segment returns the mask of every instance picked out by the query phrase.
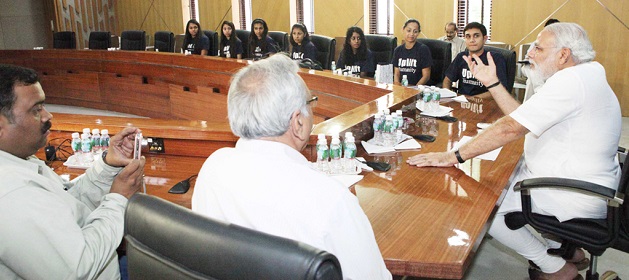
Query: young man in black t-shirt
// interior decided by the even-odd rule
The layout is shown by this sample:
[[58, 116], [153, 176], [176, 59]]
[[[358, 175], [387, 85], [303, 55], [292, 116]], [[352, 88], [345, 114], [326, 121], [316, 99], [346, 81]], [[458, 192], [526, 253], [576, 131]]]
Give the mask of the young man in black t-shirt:
[[[458, 82], [458, 94], [473, 96], [481, 98], [491, 98], [491, 95], [485, 86], [472, 75], [466, 62], [462, 56], [469, 56], [476, 53], [482, 61], [483, 64], [487, 65], [487, 53], [484, 49], [484, 45], [487, 38], [487, 31], [484, 25], [476, 22], [472, 22], [467, 25], [464, 30], [465, 39], [467, 50], [458, 54], [447, 70], [443, 83], [443, 88], [451, 89], [452, 82]], [[503, 56], [498, 53], [491, 53], [496, 65], [496, 72], [501, 84], [506, 85], [507, 81], [506, 61]]]

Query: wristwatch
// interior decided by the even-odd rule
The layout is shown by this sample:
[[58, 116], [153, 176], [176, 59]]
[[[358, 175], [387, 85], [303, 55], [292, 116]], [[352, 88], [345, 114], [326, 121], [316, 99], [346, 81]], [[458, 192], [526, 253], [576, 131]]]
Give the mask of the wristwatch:
[[102, 159], [105, 164], [109, 165], [106, 160], [106, 158], [108, 151], [106, 150], [102, 152]]
[[465, 161], [461, 156], [459, 152], [459, 150], [457, 150], [454, 152], [457, 159], [459, 163], [464, 163]]

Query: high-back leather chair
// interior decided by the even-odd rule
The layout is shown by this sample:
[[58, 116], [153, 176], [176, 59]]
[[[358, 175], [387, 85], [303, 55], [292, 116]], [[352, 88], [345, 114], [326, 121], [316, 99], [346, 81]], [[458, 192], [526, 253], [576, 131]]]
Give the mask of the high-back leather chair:
[[249, 37], [251, 32], [247, 30], [237, 30], [239, 29], [235, 30], [237, 37], [241, 40], [243, 48], [243, 51], [242, 58], [247, 58], [249, 53]]
[[76, 45], [75, 32], [69, 31], [62, 31], [60, 32], [54, 32], [53, 35], [53, 48], [58, 49], [76, 49]]
[[431, 69], [431, 75], [430, 80], [426, 83], [429, 85], [435, 85], [441, 87], [446, 71], [450, 65], [452, 58], [451, 47], [451, 43], [439, 40], [433, 39], [422, 38], [418, 38], [417, 41], [427, 46], [430, 50], [433, 62]]
[[[576, 248], [582, 248], [590, 252], [590, 267], [586, 274], [586, 279], [598, 279], [598, 274], [596, 270], [597, 258], [603, 254], [608, 248], [612, 248], [629, 253], [629, 202], [625, 200], [629, 197], [629, 157], [626, 157], [622, 166], [622, 176], [617, 191], [590, 182], [561, 178], [538, 178], [521, 181], [514, 187], [521, 192], [522, 212], [513, 212], [505, 215], [505, 223], [510, 229], [514, 230], [528, 224], [539, 232], [552, 235], [550, 236], [563, 240], [561, 249], [549, 249], [548, 253], [559, 255], [565, 258], [572, 257]], [[550, 188], [577, 192], [607, 200], [607, 217], [602, 219], [577, 218], [562, 222], [553, 216], [537, 214], [532, 212], [530, 189]]]
[[390, 64], [393, 57], [393, 53], [397, 45], [397, 38], [393, 36], [378, 35], [372, 34], [365, 34], [365, 39], [368, 47], [374, 55], [375, 60], [376, 64]]
[[89, 50], [90, 49], [101, 49], [105, 50], [109, 48], [110, 48], [110, 39], [111, 35], [110, 32], [100, 31], [92, 31], [94, 32], [90, 32], [88, 43]]
[[154, 48], [156, 51], [165, 52], [174, 52], [175, 46], [175, 38], [173, 33], [168, 31], [157, 31], [154, 35]]
[[219, 43], [218, 34], [217, 32], [209, 30], [203, 30], [203, 33], [209, 38], [210, 42], [209, 50], [208, 52], [208, 56], [217, 56], [218, 54]]
[[314, 44], [317, 50], [316, 53], [316, 60], [322, 65], [323, 69], [331, 69], [331, 62], [335, 60], [335, 54], [336, 40], [333, 38], [321, 35], [315, 34], [311, 34], [310, 37], [311, 42]]
[[145, 31], [141, 30], [128, 30], [121, 33], [121, 43], [120, 48], [121, 50], [138, 51], [146, 51], [146, 36]]
[[516, 72], [516, 61], [517, 57], [515, 51], [502, 48], [495, 47], [489, 46], [485, 46], [485, 51], [488, 51], [492, 53], [499, 53], [505, 58], [507, 71], [507, 85], [504, 85], [508, 92], [511, 92], [514, 84]]
[[279, 47], [278, 52], [288, 52], [289, 48], [289, 37], [287, 32], [279, 31], [268, 31], [268, 36], [272, 38], [277, 44]]
[[271, 235], [239, 226], [219, 221], [194, 213], [188, 209], [156, 197], [138, 193], [129, 200], [125, 215], [125, 239], [127, 243], [128, 270], [130, 279], [309, 279], [342, 279], [340, 264], [334, 255], [306, 244], [288, 239]]

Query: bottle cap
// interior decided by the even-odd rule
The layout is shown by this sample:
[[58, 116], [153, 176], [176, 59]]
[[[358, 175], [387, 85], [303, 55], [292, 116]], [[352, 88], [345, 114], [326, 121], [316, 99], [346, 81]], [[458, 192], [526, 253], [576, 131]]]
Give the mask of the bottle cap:
[[104, 129], [100, 132], [102, 132], [102, 134], [108, 134], [108, 130], [106, 129]]
[[352, 137], [353, 135], [354, 134], [350, 131], [346, 131], [348, 132], [345, 132], [344, 136], [346, 140], [348, 137]]
[[83, 130], [83, 134], [90, 134], [90, 129], [88, 128], [84, 128]]
[[390, 113], [390, 109], [387, 108], [383, 110], [383, 111], [385, 115], [389, 115]]
[[72, 132], [72, 138], [79, 138], [79, 133], [78, 132], [74, 132], [73, 134]]
[[403, 75], [402, 78], [403, 79], [407, 79], [407, 75]]
[[92, 130], [92, 134], [99, 134], [100, 130], [97, 128], [93, 129]]
[[392, 114], [391, 112], [391, 117], [394, 118], [395, 118], [399, 115], [395, 112], [393, 112]]
[[325, 139], [325, 134], [318, 134], [318, 140], [323, 140], [321, 139], [325, 140], [326, 138]]
[[402, 115], [402, 110], [396, 110], [397, 115], [400, 116]]
[[351, 136], [346, 137], [346, 142], [355, 142], [355, 138], [354, 137], [350, 135]]
[[81, 137], [81, 139], [89, 139], [89, 135], [87, 134], [82, 134]]

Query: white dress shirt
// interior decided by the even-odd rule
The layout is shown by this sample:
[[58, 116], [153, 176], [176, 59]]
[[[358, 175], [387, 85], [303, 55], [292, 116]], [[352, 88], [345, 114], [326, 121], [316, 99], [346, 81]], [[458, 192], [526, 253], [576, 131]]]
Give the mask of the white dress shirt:
[[442, 41], [449, 42], [450, 42], [452, 46], [451, 49], [452, 55], [450, 60], [454, 60], [457, 55], [461, 52], [465, 51], [466, 47], [465, 42], [466, 41], [456, 36], [451, 40], [448, 40], [447, 36], [444, 36], [437, 39]]
[[124, 211], [128, 200], [123, 195], [108, 192], [113, 180], [121, 168], [115, 168], [107, 165], [99, 158], [85, 174], [71, 182], [64, 181], [42, 161], [33, 156], [25, 160], [0, 150], [0, 222], [0, 279], [120, 279], [116, 250], [122, 240], [124, 225]]
[[282, 143], [272, 141], [239, 139], [235, 148], [223, 148], [215, 152], [207, 159], [199, 173], [192, 199], [192, 210], [199, 213], [221, 220], [275, 235], [300, 241], [333, 254], [339, 259], [344, 279], [392, 279], [391, 274], [386, 268], [377, 244], [369, 221], [360, 206], [356, 197], [345, 187], [335, 180], [314, 169], [304, 156], [294, 149]]

